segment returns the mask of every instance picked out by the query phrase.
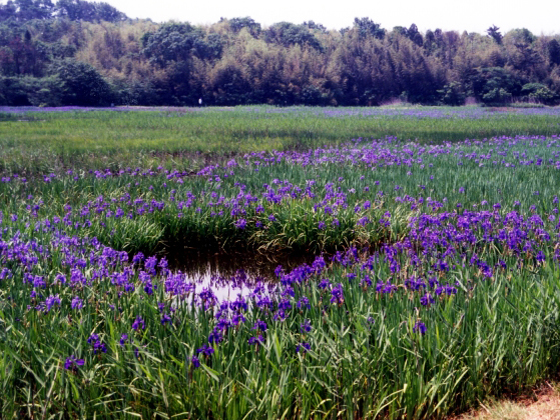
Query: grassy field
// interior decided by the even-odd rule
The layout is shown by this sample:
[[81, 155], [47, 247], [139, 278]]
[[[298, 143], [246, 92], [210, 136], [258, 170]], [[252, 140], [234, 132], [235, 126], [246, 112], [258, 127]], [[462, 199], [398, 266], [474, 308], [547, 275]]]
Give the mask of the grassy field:
[[[556, 375], [560, 366], [560, 223], [558, 209], [560, 186], [560, 138], [555, 131], [557, 110], [490, 111], [478, 108], [452, 109], [312, 109], [244, 108], [229, 110], [189, 110], [126, 112], [46, 113], [23, 116], [46, 121], [0, 122], [3, 169], [0, 185], [0, 361], [1, 418], [299, 419], [433, 419], [468, 411], [490, 396], [513, 395]], [[254, 279], [238, 273], [202, 290], [187, 276], [169, 268], [168, 256], [201, 247], [214, 252], [243, 250], [247, 262], [257, 255], [316, 255], [312, 262], [290, 269], [279, 267], [272, 278]], [[59, 128], [44, 138], [45, 153], [31, 146], [39, 123]], [[215, 292], [219, 284], [229, 283], [235, 297], [224, 303]], [[99, 149], [88, 149], [78, 141], [97, 134]], [[187, 140], [195, 131], [205, 140], [193, 149]], [[176, 126], [173, 148], [164, 145], [171, 126]], [[267, 128], [270, 143], [256, 134], [252, 143], [243, 140]], [[122, 147], [128, 132], [135, 133], [129, 150]]]
[[54, 172], [77, 165], [83, 169], [122, 168], [128, 166], [148, 167], [161, 165], [194, 167], [206, 163], [210, 156], [266, 150], [302, 150], [328, 145], [338, 145], [352, 139], [363, 138], [381, 139], [390, 136], [405, 140], [417, 140], [422, 143], [481, 139], [501, 135], [551, 135], [560, 133], [558, 118], [560, 109], [503, 109], [472, 107], [456, 108], [415, 107], [403, 108], [304, 108], [236, 107], [225, 109], [168, 108], [157, 111], [130, 111], [121, 107], [119, 112], [104, 110], [54, 112], [38, 111], [19, 114], [0, 111], [0, 172]]

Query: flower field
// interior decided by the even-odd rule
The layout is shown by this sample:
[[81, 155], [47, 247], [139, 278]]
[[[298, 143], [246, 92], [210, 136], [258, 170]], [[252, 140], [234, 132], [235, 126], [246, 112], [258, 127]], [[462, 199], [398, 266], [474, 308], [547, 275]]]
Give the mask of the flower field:
[[509, 108], [456, 107], [332, 108], [255, 106], [251, 107], [205, 108], [182, 108], [162, 107], [156, 110], [137, 110], [133, 108], [116, 107], [103, 110], [70, 107], [54, 108], [18, 108], [0, 107], [0, 173], [61, 173], [69, 169], [118, 171], [127, 167], [147, 169], [163, 166], [167, 169], [197, 171], [215, 158], [234, 154], [264, 151], [308, 150], [328, 146], [339, 146], [352, 139], [363, 138], [383, 139], [388, 136], [406, 140], [410, 139], [424, 144], [490, 138], [497, 136], [538, 135], [552, 136], [560, 132], [560, 108]]
[[[50, 150], [65, 163], [47, 172], [47, 157], [30, 167], [14, 148], [3, 154], [0, 203], [0, 418], [10, 418], [315, 419], [421, 419], [442, 418], [474, 407], [486, 398], [519, 392], [557, 374], [560, 367], [560, 136], [548, 131], [542, 135], [510, 135], [436, 142], [364, 137], [306, 147], [225, 152], [217, 156], [201, 155], [186, 169], [170, 150], [138, 151], [145, 166], [110, 165], [89, 170], [53, 145]], [[308, 255], [311, 262], [292, 268], [279, 266], [272, 277], [253, 277], [240, 272], [202, 288], [170, 259], [193, 249], [241, 253], [249, 262], [257, 256]], [[435, 128], [451, 119], [475, 125], [488, 117], [457, 118], [448, 110], [436, 116], [395, 117], [398, 124], [421, 120]], [[376, 115], [355, 115], [356, 109], [342, 109], [328, 121], [375, 121]], [[550, 115], [532, 116], [524, 110], [519, 120], [553, 123], [556, 110], [546, 110]], [[226, 284], [232, 298], [224, 299], [218, 290]], [[289, 119], [291, 114], [281, 109], [275, 113]], [[98, 163], [113, 152], [102, 151]]]

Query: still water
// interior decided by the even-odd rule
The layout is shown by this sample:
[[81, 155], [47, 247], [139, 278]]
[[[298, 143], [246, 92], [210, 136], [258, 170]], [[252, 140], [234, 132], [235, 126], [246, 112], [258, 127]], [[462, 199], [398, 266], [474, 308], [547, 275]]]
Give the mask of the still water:
[[300, 265], [313, 262], [315, 255], [287, 255], [280, 258], [271, 259], [259, 254], [242, 253], [236, 254], [227, 254], [221, 253], [215, 254], [186, 252], [181, 255], [175, 254], [169, 257], [169, 267], [176, 273], [181, 273], [188, 282], [195, 286], [194, 294], [198, 295], [205, 290], [210, 289], [219, 301], [233, 300], [239, 296], [247, 296], [257, 284], [262, 283], [267, 289], [273, 289], [278, 278], [274, 271], [280, 266], [287, 272]]

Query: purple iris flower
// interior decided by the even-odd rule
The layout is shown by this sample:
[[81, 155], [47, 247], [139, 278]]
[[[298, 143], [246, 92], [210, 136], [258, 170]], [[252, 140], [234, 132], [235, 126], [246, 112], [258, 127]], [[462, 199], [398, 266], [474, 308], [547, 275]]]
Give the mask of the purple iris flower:
[[135, 330], [141, 329], [139, 328], [145, 329], [145, 322], [141, 316], [137, 316], [132, 325], [132, 329]]
[[300, 344], [297, 344], [296, 348], [296, 352], [299, 353], [305, 354], [306, 352], [310, 350], [311, 346], [311, 344], [306, 342], [304, 342]]
[[427, 329], [426, 325], [422, 322], [421, 321], [417, 321], [413, 328], [413, 332], [418, 332], [422, 335], [424, 335], [427, 331]]
[[73, 370], [73, 371], [77, 370], [77, 366], [83, 366], [85, 363], [84, 359], [79, 359], [73, 355], [69, 357], [68, 357], [65, 362], [64, 367], [66, 370]]

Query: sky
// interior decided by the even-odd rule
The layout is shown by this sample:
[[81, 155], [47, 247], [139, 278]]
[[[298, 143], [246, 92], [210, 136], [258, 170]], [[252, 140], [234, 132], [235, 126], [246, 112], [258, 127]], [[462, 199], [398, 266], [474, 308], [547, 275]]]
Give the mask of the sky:
[[560, 1], [556, 0], [417, 0], [346, 0], [342, 1], [322, 0], [284, 0], [277, 2], [258, 0], [97, 0], [107, 2], [132, 18], [149, 18], [156, 22], [166, 22], [172, 20], [197, 24], [211, 24], [219, 21], [221, 17], [228, 18], [249, 16], [265, 27], [282, 20], [298, 24], [311, 20], [322, 24], [329, 29], [338, 29], [351, 26], [355, 17], [367, 17], [389, 30], [396, 26], [408, 27], [414, 22], [422, 33], [429, 29], [451, 30], [483, 33], [492, 25], [498, 26], [503, 34], [512, 29], [519, 28], [527, 28], [536, 35], [560, 34]]

